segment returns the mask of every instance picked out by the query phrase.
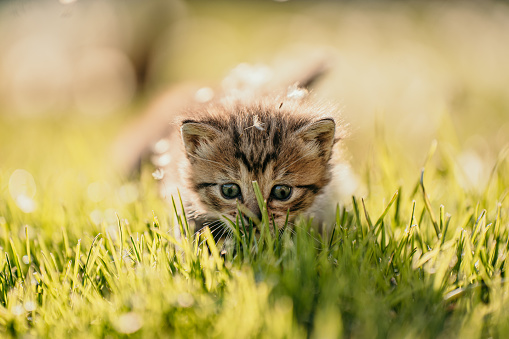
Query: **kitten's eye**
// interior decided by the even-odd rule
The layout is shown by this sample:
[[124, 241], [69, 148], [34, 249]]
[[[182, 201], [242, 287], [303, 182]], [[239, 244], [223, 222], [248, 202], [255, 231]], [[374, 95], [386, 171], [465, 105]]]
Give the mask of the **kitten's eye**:
[[292, 188], [288, 186], [284, 185], [277, 185], [272, 188], [271, 196], [272, 195], [275, 199], [284, 201], [289, 199], [291, 195], [292, 191]]
[[223, 195], [226, 199], [232, 199], [236, 198], [240, 196], [240, 188], [237, 184], [231, 183], [227, 184], [223, 184], [221, 187], [221, 191]]

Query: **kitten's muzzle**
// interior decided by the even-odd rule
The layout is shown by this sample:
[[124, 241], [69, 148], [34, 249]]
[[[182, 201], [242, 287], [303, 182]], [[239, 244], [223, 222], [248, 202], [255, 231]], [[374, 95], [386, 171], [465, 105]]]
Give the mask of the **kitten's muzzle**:
[[249, 222], [249, 219], [253, 220], [254, 225], [255, 224], [259, 224], [262, 219], [262, 213], [258, 205], [249, 206], [242, 204], [238, 206], [242, 216], [246, 222]]

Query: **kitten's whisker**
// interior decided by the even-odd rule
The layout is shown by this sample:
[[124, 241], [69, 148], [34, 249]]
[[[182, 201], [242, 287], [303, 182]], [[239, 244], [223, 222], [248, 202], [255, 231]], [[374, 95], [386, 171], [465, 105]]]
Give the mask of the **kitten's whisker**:
[[234, 239], [233, 238], [233, 232], [231, 231], [229, 232], [228, 232], [225, 238], [225, 244], [230, 240]]
[[292, 235], [296, 235], [296, 231], [292, 228], [294, 226], [288, 228], [288, 229]]
[[224, 240], [222, 247], [222, 252], [223, 250], [227, 251], [228, 250], [228, 246], [231, 247], [233, 247], [231, 243], [229, 242], [234, 240], [234, 236], [233, 231], [230, 231], [225, 238], [225, 242]]
[[291, 166], [297, 162], [301, 160], [306, 156], [304, 155], [302, 155], [295, 160], [288, 164], [287, 164], [289, 160], [285, 160], [282, 165], [282, 172], [286, 172], [287, 169]]
[[279, 230], [280, 236], [282, 236], [286, 231], [287, 233], [287, 231], [291, 233], [295, 231], [290, 227], [288, 226], [286, 227], [284, 227]]
[[289, 159], [285, 160], [282, 164], [282, 167], [283, 165], [285, 169], [290, 166], [304, 158], [304, 155], [303, 155], [299, 157], [295, 160], [290, 163], [287, 162], [291, 161]]
[[[296, 225], [295, 226], [295, 227], [300, 228], [302, 230], [304, 230], [307, 235], [317, 243], [321, 245], [324, 243], [319, 239], [314, 236], [307, 230], [303, 227]], [[319, 249], [321, 248], [316, 248], [315, 246], [315, 249]]]
[[[225, 223], [220, 220], [215, 220], [213, 221], [207, 222], [209, 228], [214, 241], [217, 242], [222, 236], [222, 235], [216, 239], [217, 235], [221, 232], [217, 232], [223, 230], [223, 235], [224, 233], [224, 224]], [[203, 226], [200, 230], [200, 234], [203, 234], [203, 230], [208, 226]], [[200, 242], [199, 246], [203, 245], [203, 244], [206, 240], [205, 238]], [[193, 243], [194, 245], [194, 240]]]
[[222, 237], [221, 232], [217, 232], [217, 233], [212, 235], [214, 241], [217, 245], [218, 242], [221, 238]]
[[214, 220], [216, 221], [208, 222], [206, 226], [209, 226], [207, 227], [211, 228], [215, 227], [221, 224], [222, 222], [219, 220]]
[[211, 229], [211, 234], [214, 235], [214, 233], [223, 229], [225, 229], [224, 224], [225, 223], [222, 223], [218, 224], [212, 231]]
[[203, 223], [203, 227], [202, 228], [209, 226], [211, 226], [217, 224], [218, 220], [212, 220], [210, 221], [206, 221]]
[[281, 239], [283, 237], [286, 230], [286, 226], [285, 228], [281, 228], [278, 233], [278, 239]]
[[[199, 234], [200, 235], [202, 235], [206, 227], [207, 229], [207, 226], [210, 230], [212, 234], [219, 228], [221, 223], [219, 220], [217, 220], [213, 221], [205, 222], [201, 228], [194, 232], [195, 237], [192, 243], [194, 244], [197, 238], [196, 236]], [[198, 245], [202, 246], [200, 245], [204, 242], [203, 241]]]
[[216, 244], [218, 240], [219, 241], [222, 237], [223, 239], [223, 237], [225, 233], [228, 229], [225, 227], [221, 228], [223, 229], [223, 233], [222, 231], [221, 234], [217, 239], [216, 241], [215, 237], [214, 235], [214, 239], [216, 242]]
[[201, 235], [208, 226], [204, 226], [195, 231], [193, 235], [195, 236], [199, 234]]
[[[221, 230], [222, 228], [220, 224], [217, 224], [213, 230], [211, 230], [211, 234], [213, 238], [213, 239], [216, 243], [215, 235], [214, 237], [214, 232], [218, 231], [216, 230]], [[200, 244], [200, 247], [205, 241], [206, 243], [206, 238], [202, 239], [202, 240]]]
[[305, 231], [306, 234], [312, 238], [312, 239], [321, 244], [322, 242], [322, 241], [314, 236], [305, 228], [301, 226], [294, 222], [290, 222], [289, 220], [288, 225], [290, 227], [286, 227], [292, 232], [292, 234], [296, 235], [297, 234], [294, 228], [298, 228]]

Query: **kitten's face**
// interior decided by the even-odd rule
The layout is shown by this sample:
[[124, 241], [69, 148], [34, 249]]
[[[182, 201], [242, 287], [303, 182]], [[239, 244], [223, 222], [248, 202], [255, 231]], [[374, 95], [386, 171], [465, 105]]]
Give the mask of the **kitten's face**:
[[313, 203], [315, 198], [330, 181], [329, 161], [334, 143], [335, 122], [331, 119], [312, 120], [285, 114], [257, 110], [223, 115], [219, 117], [209, 116], [200, 120], [184, 121], [181, 131], [189, 162], [188, 177], [190, 189], [194, 190], [199, 198], [201, 206], [209, 216], [217, 217], [223, 215], [229, 216], [234, 220], [238, 212], [237, 201], [245, 207], [245, 216], [254, 216], [261, 220], [261, 214], [254, 192], [252, 182], [257, 181], [267, 205], [269, 216], [274, 218], [277, 225], [282, 226], [289, 210], [291, 222], [299, 213], [305, 212]]

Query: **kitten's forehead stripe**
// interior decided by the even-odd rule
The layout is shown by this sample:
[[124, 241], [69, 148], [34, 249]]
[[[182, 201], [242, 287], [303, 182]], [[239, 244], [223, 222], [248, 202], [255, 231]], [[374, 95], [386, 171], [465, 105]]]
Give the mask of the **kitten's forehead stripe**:
[[261, 168], [261, 170], [262, 174], [266, 170], [269, 163], [270, 162], [275, 161], [277, 157], [277, 153], [274, 151], [272, 151], [265, 156], [265, 158], [262, 163]]
[[235, 129], [233, 129], [232, 133], [233, 139], [232, 137], [233, 145], [235, 148], [239, 148], [240, 146], [240, 133]]
[[273, 147], [277, 149], [278, 148], [282, 138], [279, 126], [275, 126], [277, 127], [273, 130], [272, 141], [272, 143]]
[[237, 159], [241, 160], [248, 170], [249, 171], [251, 171], [253, 167], [248, 159], [247, 155], [243, 152], [239, 150], [235, 152], [234, 157]]
[[232, 124], [231, 132], [233, 145], [236, 150], [234, 156], [235, 158], [240, 160], [248, 170], [259, 174], [265, 172], [269, 163], [277, 159], [277, 153], [281, 138], [281, 134], [278, 129], [274, 131], [271, 121], [264, 123], [264, 130], [262, 131], [243, 126], [242, 121], [240, 123]]

